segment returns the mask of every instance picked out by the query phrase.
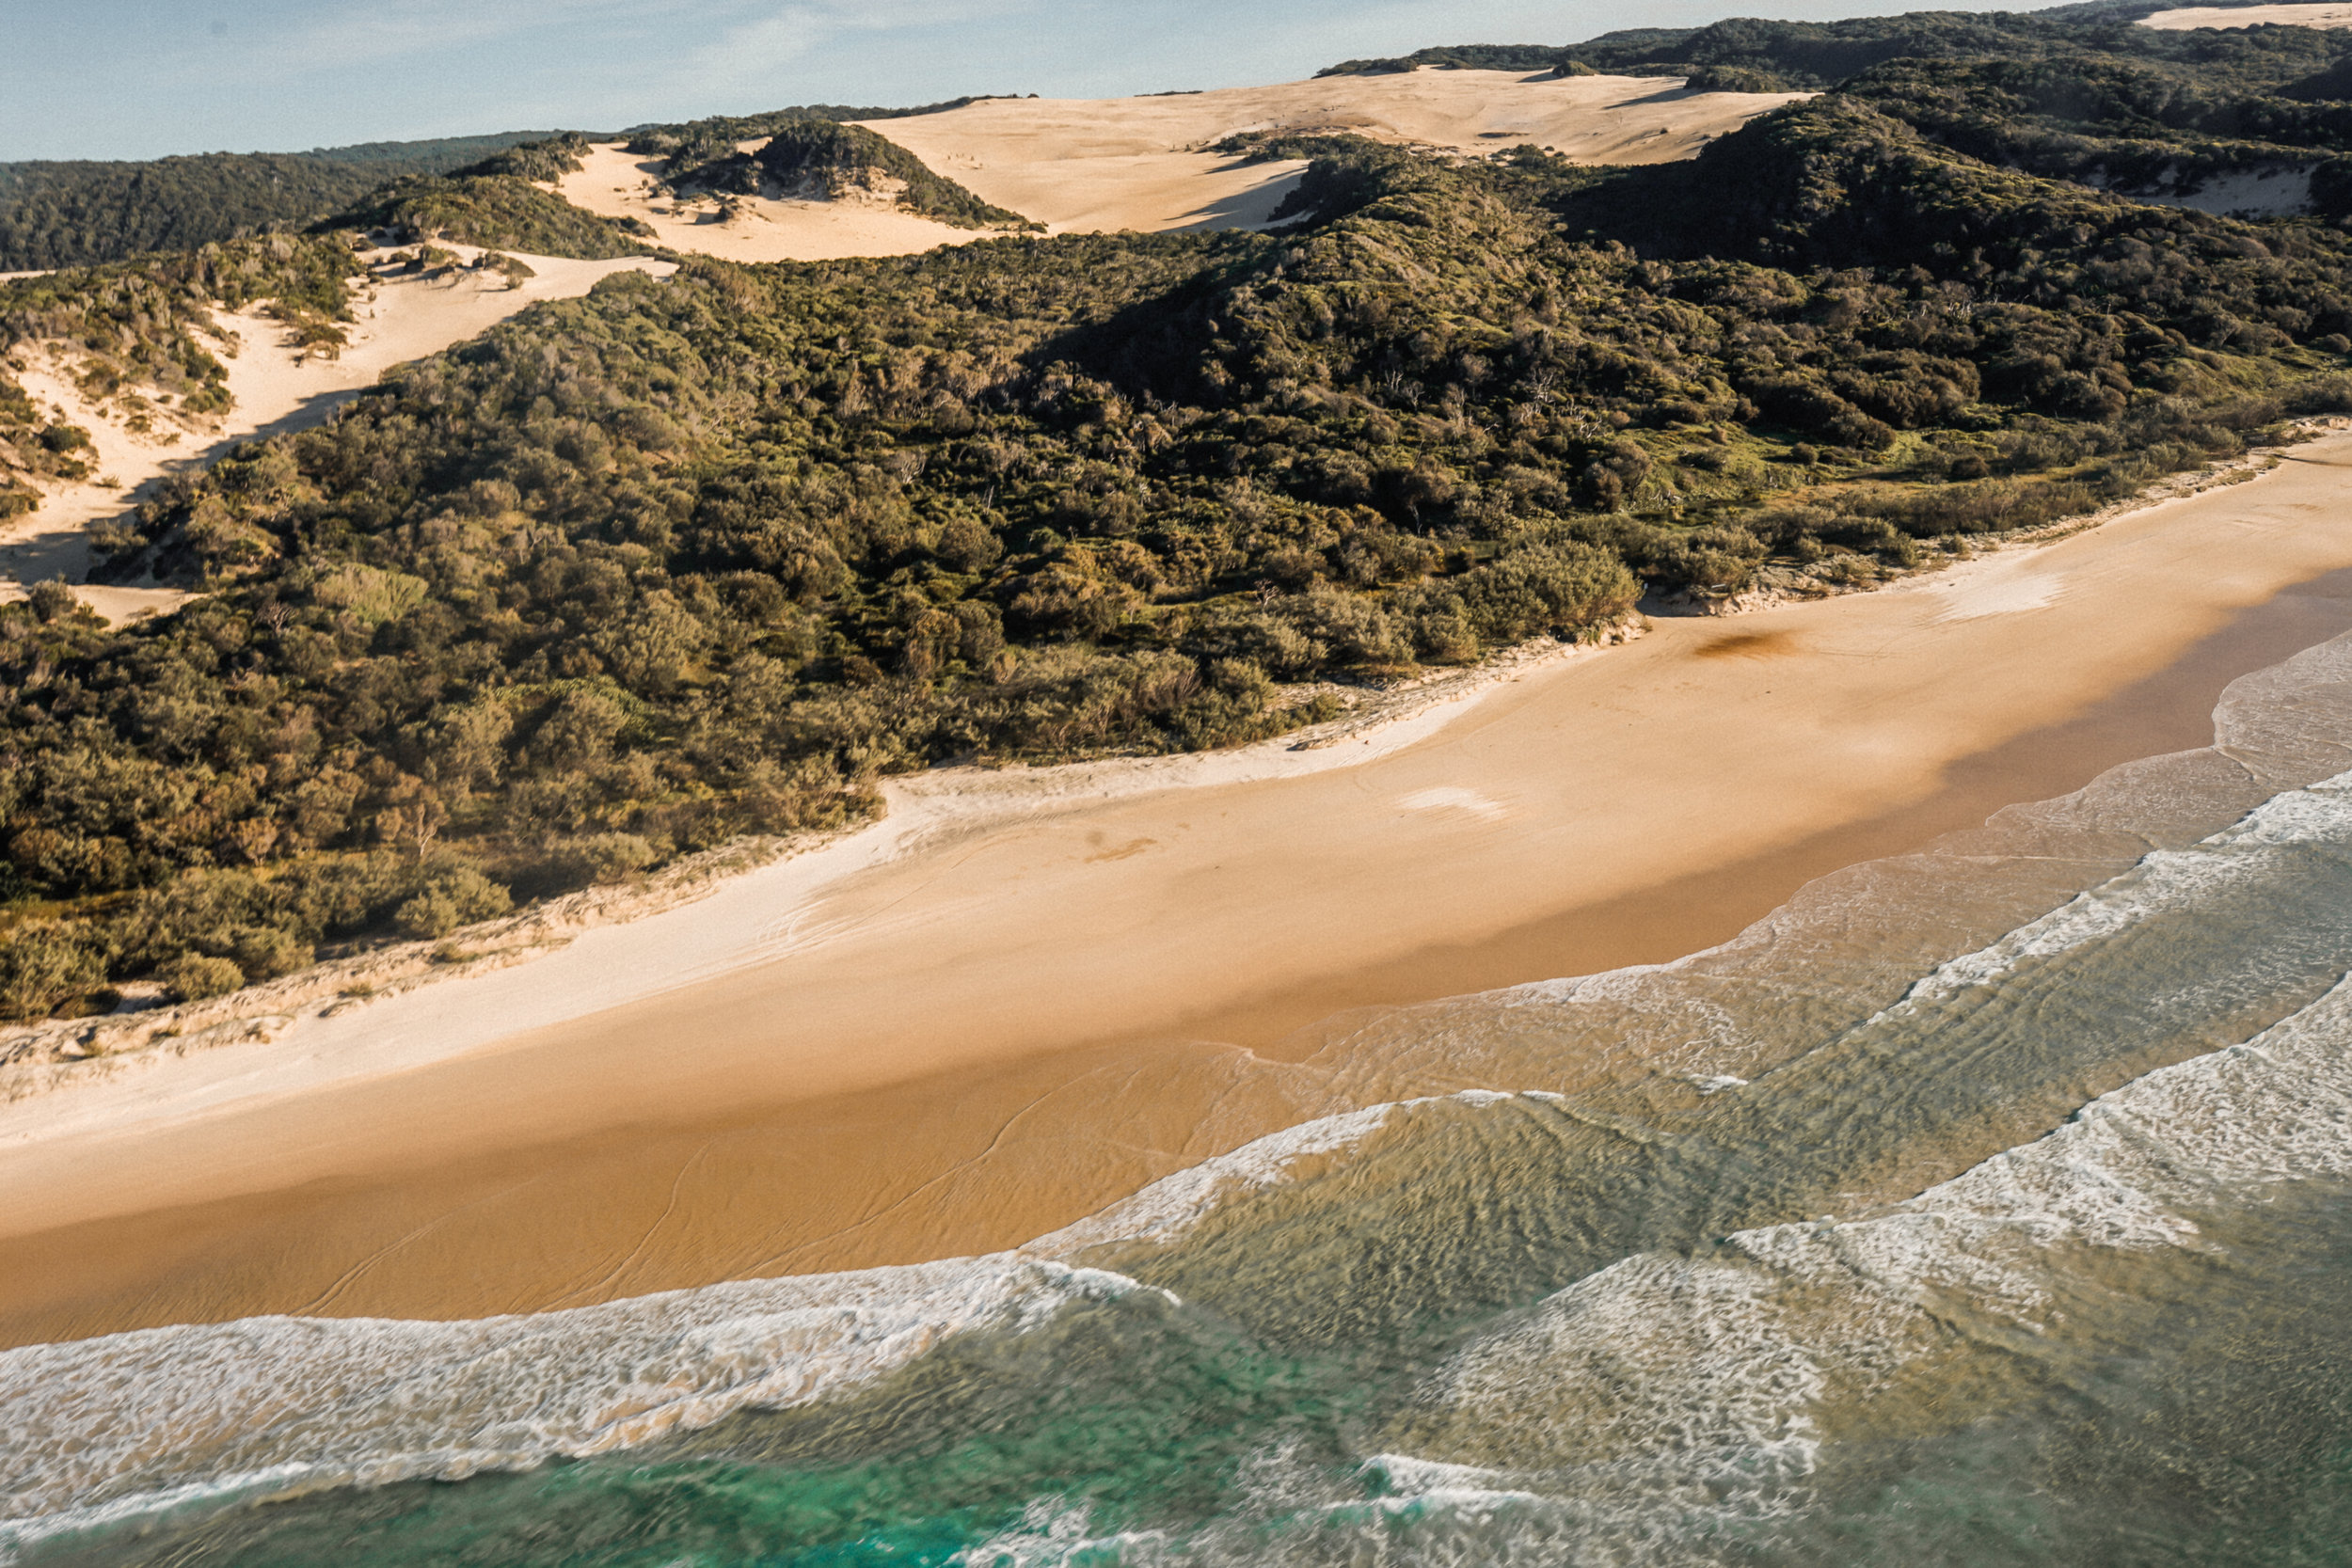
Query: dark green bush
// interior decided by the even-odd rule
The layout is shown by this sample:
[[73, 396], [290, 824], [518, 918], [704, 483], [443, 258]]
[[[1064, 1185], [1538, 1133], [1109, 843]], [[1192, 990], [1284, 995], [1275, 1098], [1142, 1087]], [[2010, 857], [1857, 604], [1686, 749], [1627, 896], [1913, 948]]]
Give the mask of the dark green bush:
[[247, 977], [236, 963], [228, 959], [190, 952], [169, 960], [155, 970], [155, 977], [162, 983], [167, 999], [177, 1002], [197, 1002], [227, 994], [246, 985]]

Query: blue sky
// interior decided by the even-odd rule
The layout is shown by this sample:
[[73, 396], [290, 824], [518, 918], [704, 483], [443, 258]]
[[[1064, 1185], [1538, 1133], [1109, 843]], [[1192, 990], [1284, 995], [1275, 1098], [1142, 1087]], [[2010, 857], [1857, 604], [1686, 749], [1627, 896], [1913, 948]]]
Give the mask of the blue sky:
[[0, 0], [0, 158], [132, 158], [203, 150], [273, 150], [525, 128], [617, 129], [628, 124], [816, 102], [904, 105], [982, 92], [1097, 96], [1287, 80], [1343, 58], [1467, 41], [1567, 42], [1624, 25], [1692, 25], [1731, 14], [1827, 17], [1903, 10], [1901, 0], [1791, 0], [1740, 6], [1704, 0], [1533, 4], [1511, 0]]

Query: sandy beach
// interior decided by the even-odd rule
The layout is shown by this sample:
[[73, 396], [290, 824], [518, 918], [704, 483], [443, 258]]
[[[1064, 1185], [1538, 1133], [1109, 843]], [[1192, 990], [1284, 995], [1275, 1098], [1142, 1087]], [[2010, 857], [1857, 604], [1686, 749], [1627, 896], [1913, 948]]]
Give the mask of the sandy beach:
[[1383, 1085], [1350, 1080], [1346, 1035], [1369, 1008], [1680, 955], [1731, 936], [1816, 875], [1972, 826], [2003, 803], [2064, 793], [2117, 762], [2208, 741], [2212, 702], [2229, 679], [2351, 626], [2352, 515], [2352, 434], [2303, 445], [2258, 478], [2152, 506], [2042, 547], [1999, 552], [1884, 591], [1717, 619], [1662, 619], [1640, 641], [1547, 661], [1343, 745], [1005, 772], [942, 770], [894, 783], [888, 820], [652, 919], [592, 932], [548, 959], [305, 1022], [274, 1043], [229, 1047], [0, 1112], [0, 1339], [9, 1344], [269, 1311], [441, 1317], [567, 1306], [707, 1281], [955, 1255], [1016, 1243], [1090, 1212], [1145, 1181]]

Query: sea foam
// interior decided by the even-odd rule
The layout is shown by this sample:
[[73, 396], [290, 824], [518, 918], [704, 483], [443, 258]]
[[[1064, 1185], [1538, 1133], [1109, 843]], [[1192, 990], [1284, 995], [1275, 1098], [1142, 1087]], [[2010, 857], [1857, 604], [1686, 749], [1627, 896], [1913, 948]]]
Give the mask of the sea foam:
[[1462, 1484], [1461, 1453], [1509, 1452], [1477, 1471], [1484, 1487], [1657, 1505], [1706, 1497], [1714, 1514], [1761, 1521], [1799, 1507], [1820, 1449], [1820, 1416], [1826, 1399], [1866, 1402], [1918, 1361], [1952, 1351], [1956, 1314], [2039, 1338], [2062, 1329], [2056, 1288], [2074, 1249], [2140, 1250], [2201, 1244], [2192, 1211], [2260, 1202], [2267, 1185], [2352, 1179], [2352, 975], [2316, 1001], [2247, 1041], [2152, 1072], [2095, 1100], [2050, 1135], [2001, 1153], [1888, 1211], [1844, 1224], [1826, 1219], [1737, 1231], [1709, 1256], [1643, 1254], [1611, 1264], [1474, 1339], [1424, 1380], [1409, 1426], [1426, 1434], [1433, 1502]]
[[748, 1408], [782, 1409], [852, 1391], [912, 1361], [951, 1335], [983, 1329], [1022, 1332], [1077, 1302], [1113, 1298], [1143, 1289], [1121, 1276], [1037, 1258], [999, 1257], [702, 1288], [551, 1313], [449, 1323], [268, 1318], [143, 1331], [0, 1354], [0, 1403], [10, 1437], [0, 1462], [0, 1556], [49, 1535], [215, 1497], [464, 1476], [625, 1449]]
[[[1282, 1183], [1300, 1161], [1354, 1146], [1410, 1105], [1380, 1105], [1284, 1130], [1157, 1182], [1105, 1211], [1012, 1253], [904, 1267], [713, 1286], [556, 1312], [450, 1323], [271, 1318], [151, 1330], [0, 1353], [0, 1409], [8, 1412], [12, 1438], [0, 1459], [0, 1556], [42, 1537], [213, 1499], [425, 1478], [443, 1480], [632, 1448], [748, 1409], [781, 1410], [856, 1391], [960, 1332], [1022, 1332], [1069, 1305], [1144, 1290], [1126, 1276], [1061, 1260], [1096, 1246], [1170, 1243], [1226, 1201]], [[1513, 1097], [1471, 1090], [1452, 1098], [1475, 1106]]]

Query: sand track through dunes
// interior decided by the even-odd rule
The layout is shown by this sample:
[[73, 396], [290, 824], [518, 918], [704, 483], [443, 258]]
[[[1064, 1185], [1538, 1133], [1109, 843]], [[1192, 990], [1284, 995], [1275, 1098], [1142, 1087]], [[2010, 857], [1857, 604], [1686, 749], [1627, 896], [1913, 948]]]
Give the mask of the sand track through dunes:
[[[1692, 93], [1673, 78], [1597, 76], [1558, 79], [1499, 71], [1428, 70], [1406, 74], [1331, 78], [1259, 87], [1112, 100], [995, 99], [932, 115], [868, 122], [867, 127], [914, 153], [937, 173], [1057, 232], [1217, 230], [1267, 224], [1305, 167], [1301, 162], [1251, 163], [1209, 150], [1233, 135], [1279, 131], [1351, 134], [1465, 153], [1489, 153], [1520, 145], [1549, 146], [1582, 164], [1652, 164], [1693, 157], [1707, 142], [1802, 94]], [[600, 214], [647, 223], [666, 246], [742, 262], [825, 260], [913, 253], [993, 236], [990, 231], [958, 229], [874, 202], [706, 198], [682, 201], [660, 189], [659, 163], [603, 143], [557, 189], [565, 199]]]
[[[2351, 434], [2302, 445], [2260, 477], [2146, 508], [2041, 548], [2001, 552], [1887, 592], [1661, 624], [1638, 641], [1528, 669], [1478, 698], [1342, 744], [1031, 770], [945, 769], [894, 783], [888, 820], [656, 918], [592, 932], [552, 958], [304, 1022], [274, 1044], [226, 1047], [0, 1113], [0, 1340], [18, 1342], [273, 1311], [444, 1318], [583, 1304], [712, 1280], [914, 1260], [1011, 1246], [1291, 1120], [1320, 1088], [1291, 1067], [1350, 1026], [1285, 1041], [1287, 1031], [1327, 1014], [1670, 957], [1727, 937], [1815, 875], [1978, 822], [1999, 804], [2065, 792], [2117, 761], [2210, 739], [2214, 681], [2261, 667], [2352, 626], [2352, 596], [2284, 591], [2352, 568]], [[2199, 654], [2258, 608], [2293, 612], [2217, 664]]]
[[[40, 509], [0, 527], [0, 601], [21, 597], [28, 585], [60, 577], [80, 586], [77, 596], [112, 621], [169, 609], [186, 596], [170, 588], [87, 584], [89, 525], [129, 512], [169, 472], [201, 467], [242, 440], [314, 426], [399, 364], [433, 355], [481, 334], [539, 301], [577, 297], [617, 271], [643, 270], [665, 277], [675, 264], [645, 258], [596, 261], [523, 257], [534, 275], [514, 287], [502, 276], [468, 268], [370, 278], [354, 296], [348, 345], [332, 360], [285, 347], [285, 325], [255, 311], [216, 313], [224, 337], [215, 348], [227, 371], [233, 406], [216, 419], [192, 420], [119, 397], [92, 402], [73, 383], [73, 363], [53, 353], [32, 355], [17, 379], [42, 407], [89, 432], [97, 453], [89, 482], [54, 486]], [[444, 245], [469, 262], [481, 253], [475, 246]]]

